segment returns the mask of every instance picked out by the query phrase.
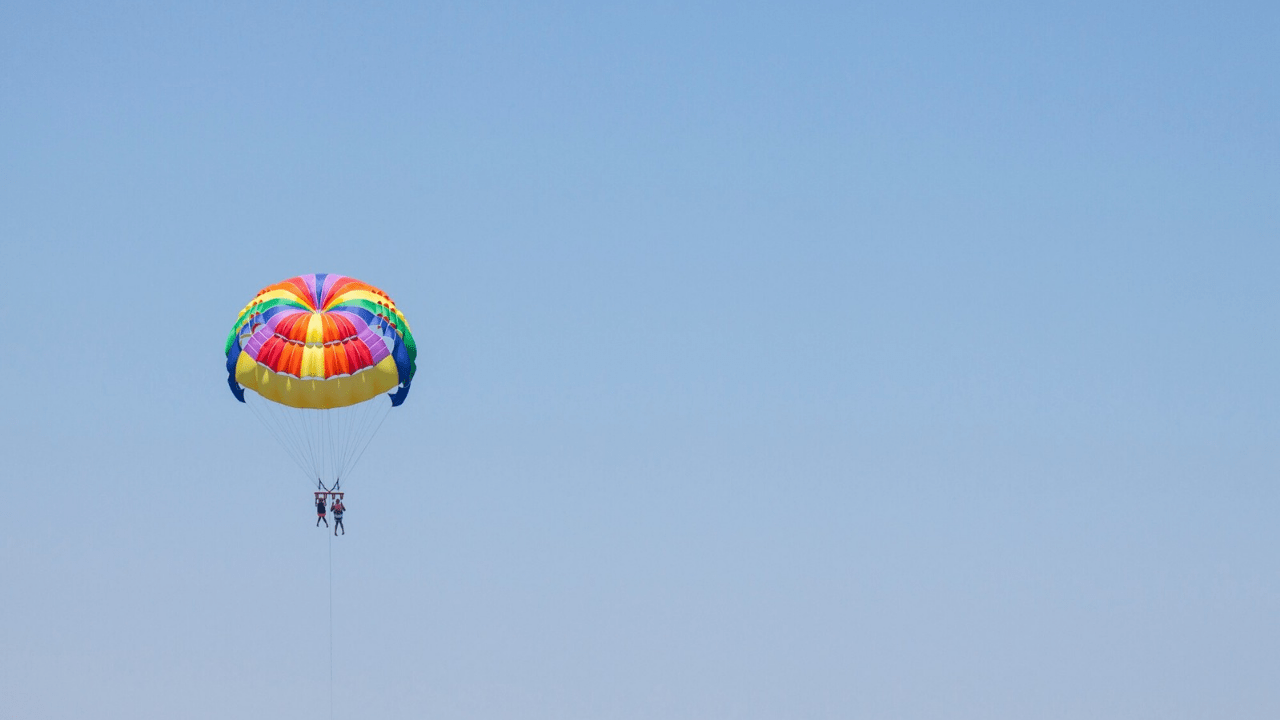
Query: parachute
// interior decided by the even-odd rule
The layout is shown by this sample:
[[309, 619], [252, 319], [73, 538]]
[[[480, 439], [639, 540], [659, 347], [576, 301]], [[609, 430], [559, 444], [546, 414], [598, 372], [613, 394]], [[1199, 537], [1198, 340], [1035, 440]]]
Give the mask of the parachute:
[[226, 366], [231, 393], [254, 412], [297, 465], [324, 491], [336, 491], [342, 478], [353, 469], [391, 409], [405, 402], [416, 367], [417, 348], [406, 320], [386, 293], [371, 285], [341, 275], [313, 274], [291, 278], [264, 288], [242, 310], [226, 341]]

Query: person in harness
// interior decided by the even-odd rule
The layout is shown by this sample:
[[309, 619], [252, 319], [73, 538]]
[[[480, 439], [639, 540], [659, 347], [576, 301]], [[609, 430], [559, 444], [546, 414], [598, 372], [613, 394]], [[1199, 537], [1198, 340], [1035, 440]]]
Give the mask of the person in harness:
[[342, 527], [342, 534], [345, 535], [345, 528], [343, 524], [343, 515], [345, 508], [341, 496], [338, 496], [331, 508], [335, 519], [334, 528], [334, 536], [338, 535], [338, 529]]
[[326, 528], [329, 527], [326, 516], [325, 493], [317, 492], [315, 495], [315, 505], [317, 516], [316, 526], [318, 527], [323, 520]]

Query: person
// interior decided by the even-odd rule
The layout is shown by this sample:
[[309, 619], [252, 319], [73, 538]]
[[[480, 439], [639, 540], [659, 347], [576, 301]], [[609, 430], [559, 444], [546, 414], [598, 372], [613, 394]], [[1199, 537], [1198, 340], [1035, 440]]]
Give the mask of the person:
[[325, 494], [317, 492], [315, 496], [315, 504], [317, 515], [316, 527], [318, 527], [322, 520], [327, 528], [329, 527], [326, 516]]
[[338, 535], [338, 529], [342, 527], [342, 534], [345, 535], [345, 528], [343, 524], [343, 514], [346, 509], [340, 496], [338, 497], [332, 505], [332, 511], [335, 517], [334, 530], [334, 536]]

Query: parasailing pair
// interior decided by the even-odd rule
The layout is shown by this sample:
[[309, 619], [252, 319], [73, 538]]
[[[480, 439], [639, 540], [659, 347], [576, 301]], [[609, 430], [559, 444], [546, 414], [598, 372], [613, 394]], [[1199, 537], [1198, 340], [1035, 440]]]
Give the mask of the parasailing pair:
[[231, 393], [260, 419], [291, 459], [316, 483], [316, 496], [340, 497], [342, 480], [356, 465], [392, 408], [405, 402], [416, 367], [417, 348], [407, 322], [388, 295], [376, 287], [345, 276], [320, 273], [291, 278], [262, 289], [241, 312], [226, 342], [226, 366]]

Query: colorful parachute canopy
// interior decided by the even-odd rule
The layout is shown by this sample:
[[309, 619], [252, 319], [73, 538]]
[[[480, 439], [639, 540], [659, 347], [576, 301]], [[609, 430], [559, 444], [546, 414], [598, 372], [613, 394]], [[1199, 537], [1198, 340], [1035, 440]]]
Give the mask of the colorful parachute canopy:
[[353, 405], [395, 389], [391, 397], [392, 406], [399, 406], [407, 395], [416, 367], [416, 347], [407, 322], [388, 295], [375, 287], [341, 275], [313, 274], [292, 278], [262, 289], [240, 314], [226, 342], [228, 382], [234, 395], [244, 403], [244, 389], [251, 389], [266, 399], [295, 408], [327, 409]]
[[321, 488], [333, 489], [356, 465], [390, 410], [405, 401], [416, 367], [416, 346], [404, 317], [385, 293], [370, 285], [339, 275], [314, 274], [292, 278], [263, 289], [241, 312], [226, 342], [227, 381], [236, 398], [249, 406], [298, 466]]

